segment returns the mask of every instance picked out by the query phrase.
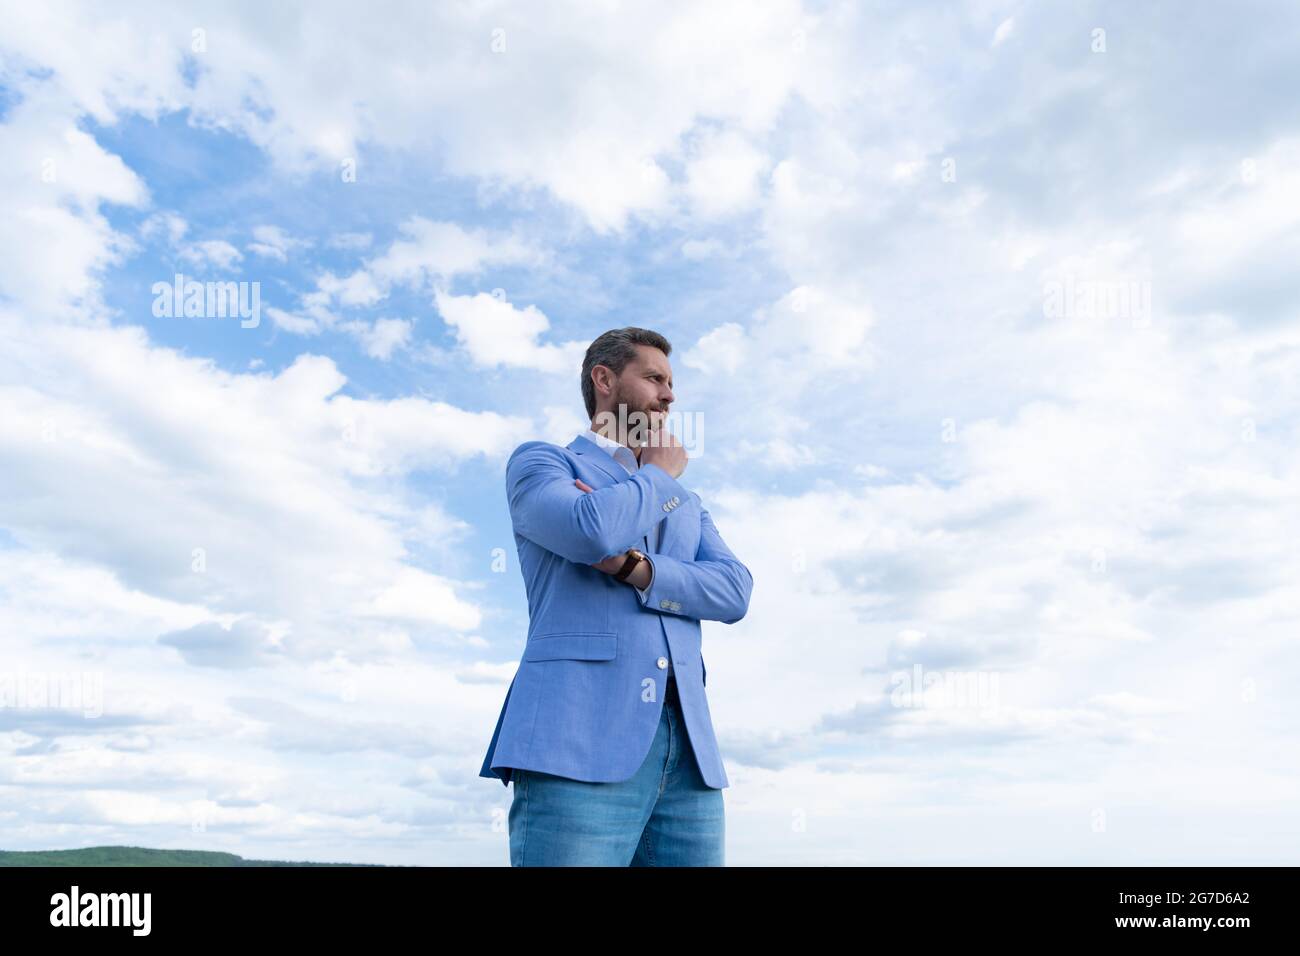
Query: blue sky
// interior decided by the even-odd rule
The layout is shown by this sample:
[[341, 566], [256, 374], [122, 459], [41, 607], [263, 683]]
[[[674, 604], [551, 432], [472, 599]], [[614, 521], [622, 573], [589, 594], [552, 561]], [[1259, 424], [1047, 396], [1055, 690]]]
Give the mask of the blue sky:
[[[541, 19], [526, 5], [313, 5], [310, 16], [261, 4], [13, 7], [0, 22], [0, 145], [15, 172], [0, 205], [0, 612], [5, 690], [63, 671], [102, 677], [102, 712], [29, 702], [0, 708], [0, 844], [9, 850], [119, 843], [226, 850], [260, 858], [503, 865], [509, 790], [476, 775], [527, 630], [526, 606], [504, 499], [504, 460], [525, 439], [566, 442], [585, 424], [577, 382], [581, 350], [605, 328], [646, 325], [670, 338], [678, 410], [704, 416], [704, 446], [684, 476], [756, 579], [750, 614], [736, 625], [704, 624], [711, 710], [728, 771], [728, 863], [1277, 863], [1294, 861], [1296, 600], [1300, 106], [1295, 99], [1297, 14], [1281, 5], [1046, 5], [989, 1], [962, 5], [817, 3], [630, 5], [615, 13], [562, 4]], [[152, 287], [180, 273], [197, 280], [259, 283], [261, 321], [154, 316]], [[893, 691], [916, 668], [936, 677], [996, 676], [995, 703], [901, 707]]]

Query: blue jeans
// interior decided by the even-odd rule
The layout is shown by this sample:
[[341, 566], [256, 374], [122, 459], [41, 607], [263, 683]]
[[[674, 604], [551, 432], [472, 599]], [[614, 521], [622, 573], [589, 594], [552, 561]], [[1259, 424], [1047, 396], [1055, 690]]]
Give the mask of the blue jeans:
[[653, 743], [639, 770], [629, 780], [617, 782], [585, 782], [528, 769], [512, 769], [513, 798], [508, 818], [511, 866], [724, 866], [724, 807], [722, 790], [708, 787], [701, 778], [678, 702], [671, 694], [663, 703], [661, 718]]

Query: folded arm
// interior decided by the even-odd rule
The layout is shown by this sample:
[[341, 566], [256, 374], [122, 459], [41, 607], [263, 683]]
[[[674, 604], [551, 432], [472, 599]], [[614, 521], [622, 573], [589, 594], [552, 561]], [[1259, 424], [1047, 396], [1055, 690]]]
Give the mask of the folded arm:
[[743, 618], [747, 612], [753, 585], [752, 574], [723, 541], [707, 510], [701, 508], [701, 533], [695, 561], [684, 561], [661, 554], [650, 555], [652, 579], [645, 591], [638, 590], [639, 599], [647, 610], [731, 624]]
[[682, 499], [691, 493], [659, 465], [645, 464], [626, 480], [606, 488], [585, 492], [576, 487], [572, 468], [562, 449], [544, 442], [530, 441], [518, 447], [507, 462], [506, 479], [509, 507], [515, 531], [560, 556], [576, 563], [593, 564], [633, 547], [665, 516], [663, 506], [674, 498]]

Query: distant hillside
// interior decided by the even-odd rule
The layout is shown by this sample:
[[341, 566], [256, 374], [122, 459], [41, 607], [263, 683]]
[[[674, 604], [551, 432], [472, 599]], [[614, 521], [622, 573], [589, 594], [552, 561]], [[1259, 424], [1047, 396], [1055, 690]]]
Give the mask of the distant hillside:
[[0, 867], [38, 866], [43, 867], [124, 867], [157, 866], [194, 867], [254, 867], [287, 866], [302, 867], [325, 866], [383, 866], [379, 864], [327, 863], [254, 860], [248, 860], [230, 853], [208, 851], [155, 849], [124, 846], [104, 846], [69, 850], [31, 851], [0, 851]]

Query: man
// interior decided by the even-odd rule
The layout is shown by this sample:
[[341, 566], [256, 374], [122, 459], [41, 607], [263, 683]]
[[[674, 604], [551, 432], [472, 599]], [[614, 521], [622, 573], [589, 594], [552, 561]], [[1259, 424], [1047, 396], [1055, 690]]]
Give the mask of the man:
[[[673, 397], [669, 341], [653, 331], [632, 327], [604, 332], [588, 347], [582, 367], [582, 392], [591, 427], [564, 447], [538, 441], [525, 442], [512, 453], [506, 468], [507, 494], [530, 613], [528, 638], [479, 775], [515, 782], [508, 824], [511, 865], [724, 866], [723, 788], [730, 785], [717, 747], [705, 693], [700, 620], [736, 623], [747, 613], [753, 578], [724, 542], [699, 497], [678, 481], [688, 462], [683, 445], [662, 426]], [[648, 421], [649, 431], [619, 427]]]

